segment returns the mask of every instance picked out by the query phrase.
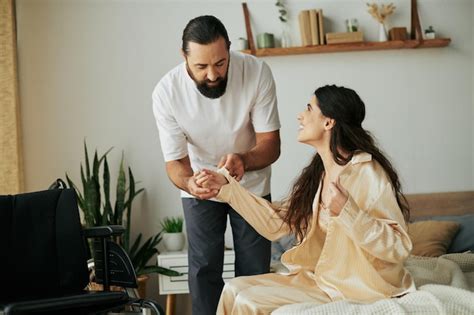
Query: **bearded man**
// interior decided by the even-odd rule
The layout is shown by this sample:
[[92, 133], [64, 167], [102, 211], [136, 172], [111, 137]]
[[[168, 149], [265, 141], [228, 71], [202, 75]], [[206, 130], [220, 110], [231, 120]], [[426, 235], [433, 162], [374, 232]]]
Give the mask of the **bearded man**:
[[280, 126], [274, 80], [270, 68], [262, 61], [252, 56], [230, 50], [230, 43], [226, 29], [220, 20], [213, 16], [198, 16], [187, 23], [182, 36], [182, 54], [185, 61], [170, 71], [159, 81], [152, 94], [153, 108], [168, 176], [175, 186], [180, 189], [188, 239], [189, 285], [194, 315], [204, 315], [215, 314], [224, 283], [222, 277], [224, 253], [224, 236], [228, 215], [232, 229], [235, 255], [235, 276], [255, 275], [269, 272], [271, 244], [254, 230], [238, 213], [227, 204], [214, 199], [218, 192], [197, 185], [194, 174], [203, 169], [215, 169], [225, 166], [234, 177], [246, 188], [258, 196], [270, 199], [271, 164], [277, 160], [280, 154]]

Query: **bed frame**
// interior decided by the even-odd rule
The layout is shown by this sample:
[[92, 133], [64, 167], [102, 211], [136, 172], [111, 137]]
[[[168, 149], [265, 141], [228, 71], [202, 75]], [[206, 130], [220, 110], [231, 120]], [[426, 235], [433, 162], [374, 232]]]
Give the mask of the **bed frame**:
[[453, 215], [474, 214], [474, 191], [465, 191], [461, 192], [449, 192], [437, 193], [415, 194], [409, 194], [405, 195], [410, 205], [410, 220], [412, 221], [418, 218], [424, 218], [432, 216], [447, 215]]

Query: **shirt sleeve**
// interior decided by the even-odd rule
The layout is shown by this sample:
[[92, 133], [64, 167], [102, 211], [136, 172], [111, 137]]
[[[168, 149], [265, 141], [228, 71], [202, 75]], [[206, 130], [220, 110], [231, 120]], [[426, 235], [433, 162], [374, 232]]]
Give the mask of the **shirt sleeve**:
[[251, 111], [251, 119], [256, 133], [269, 132], [280, 129], [280, 124], [277, 104], [277, 100], [275, 84], [273, 76], [269, 67], [266, 63], [263, 63], [259, 81], [258, 84], [257, 94], [255, 104]]
[[161, 94], [159, 88], [156, 88], [152, 94], [153, 106], [153, 111], [160, 138], [161, 146], [165, 162], [181, 159], [188, 154], [187, 147], [187, 142], [186, 135], [178, 124], [171, 110], [171, 102], [169, 102], [163, 92]]
[[345, 232], [355, 243], [369, 254], [383, 261], [391, 263], [398, 263], [404, 261], [410, 254], [412, 247], [412, 242], [407, 232], [402, 213], [395, 198], [395, 194], [391, 185], [387, 183], [378, 199], [365, 211], [361, 209], [350, 195], [340, 214], [333, 219], [344, 228]]
[[288, 225], [283, 221], [282, 216], [286, 210], [283, 209], [263, 198], [255, 195], [244, 188], [231, 176], [225, 168], [222, 168], [217, 171], [224, 175], [230, 183], [222, 186], [216, 198], [229, 204], [260, 234], [267, 239], [273, 241], [278, 239], [290, 233]]

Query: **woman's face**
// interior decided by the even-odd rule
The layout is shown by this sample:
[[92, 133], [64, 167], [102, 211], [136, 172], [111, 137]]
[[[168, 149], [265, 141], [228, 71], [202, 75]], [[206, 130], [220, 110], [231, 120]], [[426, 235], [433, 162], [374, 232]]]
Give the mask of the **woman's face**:
[[324, 116], [321, 111], [318, 105], [317, 99], [315, 95], [313, 95], [310, 100], [310, 102], [306, 105], [306, 109], [302, 112], [298, 114], [297, 118], [299, 122], [299, 129], [297, 138], [299, 142], [308, 144], [313, 145], [320, 143], [324, 138], [327, 133], [326, 131], [328, 130], [327, 126], [330, 119]]

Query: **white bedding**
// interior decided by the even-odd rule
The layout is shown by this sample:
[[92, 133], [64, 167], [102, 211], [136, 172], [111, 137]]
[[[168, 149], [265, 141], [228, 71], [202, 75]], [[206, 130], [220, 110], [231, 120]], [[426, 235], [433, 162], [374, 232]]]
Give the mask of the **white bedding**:
[[462, 254], [449, 254], [434, 258], [412, 256], [407, 260], [406, 265], [414, 277], [415, 283], [418, 290], [399, 298], [381, 300], [370, 304], [359, 304], [342, 301], [334, 302], [322, 305], [307, 303], [288, 305], [279, 308], [272, 313], [276, 315], [304, 315], [327, 314], [378, 314], [382, 315], [393, 314], [467, 314], [474, 314], [474, 253], [464, 253]]

